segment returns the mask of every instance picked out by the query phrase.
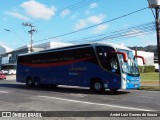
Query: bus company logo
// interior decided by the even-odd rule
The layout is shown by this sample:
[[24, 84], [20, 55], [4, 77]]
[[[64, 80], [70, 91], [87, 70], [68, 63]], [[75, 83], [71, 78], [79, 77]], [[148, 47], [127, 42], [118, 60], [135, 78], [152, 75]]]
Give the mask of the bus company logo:
[[2, 117], [12, 117], [11, 114], [11, 112], [2, 112]]

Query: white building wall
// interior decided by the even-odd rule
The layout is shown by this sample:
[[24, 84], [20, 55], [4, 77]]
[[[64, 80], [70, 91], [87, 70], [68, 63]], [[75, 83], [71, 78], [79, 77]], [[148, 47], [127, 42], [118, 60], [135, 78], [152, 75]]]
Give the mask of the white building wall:
[[55, 48], [68, 46], [72, 45], [74, 44], [68, 43], [56, 42], [50, 42], [50, 48]]
[[[144, 57], [146, 64], [144, 65], [154, 65], [154, 53], [152, 52], [138, 51], [137, 50], [137, 55]], [[138, 64], [138, 65], [143, 66], [143, 62], [141, 58], [137, 58]], [[133, 51], [133, 52], [135, 56], [135, 51]]]

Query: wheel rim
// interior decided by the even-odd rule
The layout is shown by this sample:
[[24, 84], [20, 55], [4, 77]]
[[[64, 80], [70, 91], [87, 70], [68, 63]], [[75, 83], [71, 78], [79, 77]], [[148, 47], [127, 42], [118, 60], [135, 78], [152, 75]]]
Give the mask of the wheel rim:
[[97, 81], [94, 85], [95, 90], [100, 90], [101, 88], [101, 84], [98, 82]]
[[33, 83], [31, 79], [28, 79], [27, 81], [27, 85], [30, 86], [32, 86]]
[[35, 86], [38, 87], [39, 87], [40, 83], [37, 79], [35, 82]]
[[31, 85], [32, 83], [32, 81], [30, 80], [28, 80], [28, 85]]

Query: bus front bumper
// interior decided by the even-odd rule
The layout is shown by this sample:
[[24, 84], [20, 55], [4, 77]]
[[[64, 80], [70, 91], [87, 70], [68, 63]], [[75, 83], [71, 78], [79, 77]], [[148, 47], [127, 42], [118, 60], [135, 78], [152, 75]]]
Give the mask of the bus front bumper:
[[126, 89], [136, 89], [140, 88], [140, 82], [138, 81], [131, 81], [127, 80], [126, 85]]

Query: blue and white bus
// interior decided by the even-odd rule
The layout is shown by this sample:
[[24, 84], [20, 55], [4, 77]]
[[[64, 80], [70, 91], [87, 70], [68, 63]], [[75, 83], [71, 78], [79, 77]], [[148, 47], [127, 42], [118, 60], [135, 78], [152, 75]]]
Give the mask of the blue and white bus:
[[132, 51], [128, 48], [124, 46], [114, 44], [104, 43], [92, 43], [94, 44], [89, 44], [75, 45], [71, 46], [52, 49], [45, 50], [37, 52], [30, 53], [24, 54], [18, 56], [17, 65], [17, 72], [16, 81], [19, 82], [26, 83], [27, 86], [32, 87], [38, 87], [45, 84], [47, 85], [51, 85], [55, 87], [59, 85], [79, 86], [84, 87], [90, 87], [90, 89], [96, 92], [101, 92], [106, 89], [110, 89], [112, 91], [116, 91], [119, 89], [136, 89], [140, 87], [140, 74], [138, 69], [138, 65], [136, 59], [139, 56], [134, 56]]

